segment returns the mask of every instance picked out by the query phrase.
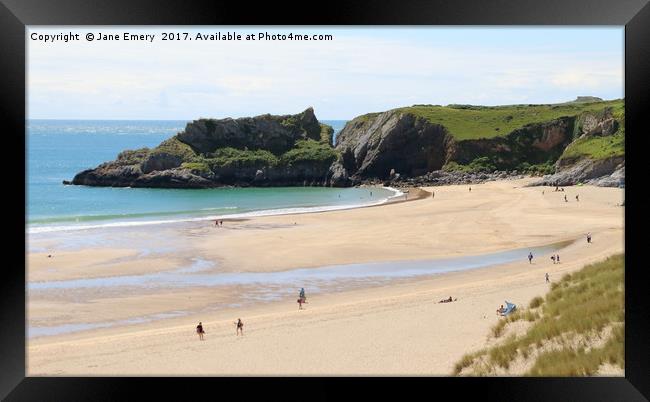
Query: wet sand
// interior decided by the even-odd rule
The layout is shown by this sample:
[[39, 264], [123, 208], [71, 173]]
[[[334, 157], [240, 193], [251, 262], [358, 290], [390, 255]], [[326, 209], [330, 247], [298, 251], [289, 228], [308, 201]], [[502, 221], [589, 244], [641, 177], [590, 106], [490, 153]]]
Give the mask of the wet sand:
[[[560, 251], [562, 265], [535, 258], [532, 265], [525, 261], [330, 294], [309, 295], [305, 310], [299, 311], [294, 299], [209, 311], [202, 308], [218, 299], [237, 301], [237, 288], [192, 288], [138, 295], [103, 296], [77, 303], [67, 299], [65, 293], [34, 298], [27, 306], [30, 319], [60, 318], [66, 314], [78, 319], [119, 319], [176, 310], [187, 311], [186, 316], [121, 327], [112, 327], [62, 335], [30, 339], [27, 354], [27, 375], [276, 375], [363, 374], [448, 375], [456, 361], [466, 352], [485, 346], [489, 329], [496, 321], [495, 310], [506, 299], [522, 306], [548, 289], [543, 273], [549, 272], [552, 280], [559, 280], [560, 275], [623, 250], [623, 209], [620, 205], [624, 190], [586, 186], [569, 188], [563, 193], [540, 187], [522, 188], [529, 179], [472, 185], [471, 194], [466, 186], [434, 187], [435, 197], [377, 207], [321, 213], [255, 218], [247, 221], [225, 222], [223, 228], [200, 229], [205, 233], [192, 239], [193, 253], [216, 263], [220, 272], [264, 272], [347, 263], [413, 260], [475, 254], [579, 239]], [[71, 259], [69, 278], [80, 274], [84, 263], [83, 252]], [[245, 324], [243, 337], [235, 336], [234, 322], [240, 316]], [[207, 338], [201, 343], [193, 329], [202, 320]], [[593, 244], [582, 241], [586, 232], [593, 232]], [[459, 300], [451, 303], [436, 303], [451, 295]], [[580, 193], [580, 202], [564, 202], [564, 193], [571, 200]], [[96, 254], [92, 264], [102, 263]]]

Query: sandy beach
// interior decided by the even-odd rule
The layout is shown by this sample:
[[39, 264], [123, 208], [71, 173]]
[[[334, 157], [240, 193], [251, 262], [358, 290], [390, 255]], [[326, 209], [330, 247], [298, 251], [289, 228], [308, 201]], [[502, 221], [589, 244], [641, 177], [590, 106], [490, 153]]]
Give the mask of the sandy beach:
[[[29, 339], [27, 353], [27, 375], [450, 375], [455, 362], [467, 352], [489, 345], [488, 329], [498, 321], [494, 310], [506, 300], [522, 306], [549, 289], [543, 275], [548, 272], [552, 282], [566, 273], [624, 250], [623, 225], [623, 189], [586, 186], [568, 187], [562, 193], [548, 187], [522, 187], [534, 179], [520, 179], [465, 186], [423, 188], [436, 196], [375, 207], [317, 213], [262, 217], [236, 221], [224, 220], [224, 226], [216, 229], [212, 222], [177, 231], [189, 247], [171, 255], [137, 258], [137, 251], [126, 249], [79, 250], [53, 255], [64, 262], [55, 270], [48, 269], [47, 253], [28, 254], [28, 280], [47, 281], [165, 271], [194, 256], [216, 263], [220, 272], [271, 272], [340, 264], [434, 259], [472, 255], [572, 241], [558, 252], [563, 263], [554, 265], [549, 258], [537, 258], [466, 271], [447, 273], [341, 292], [309, 294], [306, 309], [299, 311], [293, 298], [210, 311], [200, 309], [216, 299], [236, 300], [238, 288], [180, 288], [162, 292], [73, 294], [62, 292], [28, 298], [28, 319], [55, 324], [113, 320], [177, 310], [190, 312], [177, 318]], [[205, 341], [199, 341], [194, 329], [200, 320], [206, 332]], [[240, 316], [244, 322], [244, 336], [236, 336], [234, 323]], [[459, 300], [441, 304], [439, 300], [451, 296]], [[593, 233], [592, 245], [585, 241], [587, 231]], [[86, 273], [83, 267], [101, 267]]]

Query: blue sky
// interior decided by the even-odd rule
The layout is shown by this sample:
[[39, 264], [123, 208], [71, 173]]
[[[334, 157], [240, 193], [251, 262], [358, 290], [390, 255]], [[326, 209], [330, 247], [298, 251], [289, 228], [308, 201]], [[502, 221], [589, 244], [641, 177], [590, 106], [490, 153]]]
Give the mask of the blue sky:
[[[349, 119], [361, 114], [415, 104], [440, 104], [461, 103], [491, 105], [523, 103], [551, 103], [569, 101], [580, 95], [593, 95], [606, 99], [623, 98], [623, 67], [624, 27], [582, 27], [578, 28], [532, 27], [429, 27], [358, 27], [341, 29], [337, 27], [200, 27], [146, 28], [121, 26], [96, 28], [76, 27], [32, 27], [28, 29], [28, 117], [62, 119], [195, 119], [201, 117], [238, 117], [264, 114], [294, 114], [312, 105], [319, 119]], [[159, 41], [162, 32], [217, 33], [233, 32], [242, 33], [313, 33], [334, 35], [333, 41], [243, 41], [239, 42]], [[158, 38], [153, 42], [88, 42], [82, 38], [88, 33], [154, 33]], [[29, 39], [31, 33], [46, 34], [71, 32], [80, 32], [82, 41], [46, 43]]]

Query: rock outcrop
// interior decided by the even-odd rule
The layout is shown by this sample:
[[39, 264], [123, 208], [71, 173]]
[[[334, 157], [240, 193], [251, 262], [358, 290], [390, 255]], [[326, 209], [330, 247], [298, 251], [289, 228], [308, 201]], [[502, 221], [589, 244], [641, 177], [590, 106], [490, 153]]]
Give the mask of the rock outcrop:
[[331, 144], [333, 129], [317, 120], [312, 107], [299, 114], [279, 116], [267, 115], [237, 119], [200, 119], [187, 124], [186, 129], [152, 149], [131, 150], [120, 153], [115, 161], [104, 163], [95, 168], [79, 172], [70, 183], [78, 185], [124, 187], [197, 188], [227, 186], [260, 186], [327, 185], [332, 177], [338, 185], [348, 185], [344, 176], [330, 169], [337, 156]]
[[96, 186], [195, 188], [226, 186], [349, 186], [364, 183], [389, 183], [411, 180], [411, 184], [431, 184], [473, 183], [524, 174], [547, 175], [536, 184], [565, 185], [590, 182], [599, 185], [622, 185], [624, 177], [624, 114], [622, 101], [600, 102], [591, 98], [580, 98], [576, 101], [554, 105], [516, 105], [500, 107], [419, 105], [360, 116], [348, 122], [336, 138], [336, 145], [332, 146], [333, 129], [317, 120], [312, 107], [296, 115], [273, 116], [269, 115], [236, 119], [200, 119], [187, 124], [184, 130], [155, 148], [124, 151], [115, 160], [77, 174], [71, 183]]
[[624, 186], [624, 157], [614, 157], [598, 160], [584, 159], [551, 175], [545, 176], [540, 180], [530, 185], [537, 186], [543, 185], [550, 186], [565, 186], [574, 185], [580, 183], [590, 184], [607, 187], [617, 187]]
[[372, 178], [387, 179], [392, 168], [402, 176], [415, 177], [441, 169], [451, 161], [464, 166], [479, 158], [488, 158], [493, 165], [487, 171], [500, 170], [514, 170], [524, 162], [531, 165], [545, 162], [550, 159], [557, 159], [572, 139], [573, 127], [573, 118], [568, 117], [541, 123], [530, 124], [515, 130], [506, 136], [482, 139], [456, 140], [443, 125], [432, 123], [424, 119], [399, 111], [388, 111], [374, 116], [349, 122], [337, 137], [336, 146], [342, 157], [341, 166], [354, 183]]
[[[573, 184], [611, 175], [624, 159], [624, 155], [613, 158], [586, 158], [582, 156], [565, 156], [565, 150], [578, 139], [584, 142], [589, 138], [610, 136], [619, 133], [620, 121], [613, 115], [611, 106], [603, 105], [601, 109], [590, 103], [588, 106], [570, 106], [565, 108], [575, 114], [526, 124], [502, 134], [485, 138], [460, 138], [446, 127], [445, 121], [455, 118], [453, 110], [444, 114], [439, 106], [420, 105], [420, 109], [404, 108], [361, 116], [347, 123], [336, 139], [336, 148], [342, 157], [335, 169], [337, 177], [346, 177], [351, 184], [374, 182], [378, 180], [386, 184], [396, 182], [395, 178], [408, 179], [427, 184], [476, 182], [481, 179], [466, 176], [473, 173], [490, 174], [495, 171], [517, 171], [529, 174], [557, 173], [547, 178], [563, 185]], [[485, 120], [491, 123], [501, 109], [461, 105], [450, 109], [473, 109], [467, 118], [475, 118], [482, 113], [488, 116]], [[610, 180], [593, 181], [600, 185], [619, 182], [620, 171]], [[434, 173], [443, 176], [444, 180], [430, 180], [430, 174]], [[538, 110], [530, 113], [532, 121], [537, 118]], [[512, 107], [513, 114], [519, 112], [522, 107]], [[457, 170], [461, 174], [450, 174]]]
[[347, 174], [357, 180], [368, 178], [387, 178], [392, 168], [404, 175], [413, 176], [420, 175], [433, 170], [439, 169], [445, 162], [448, 135], [444, 126], [433, 124], [409, 114], [392, 111], [388, 111], [367, 119], [355, 119], [347, 123], [343, 130], [336, 137], [336, 148], [341, 154], [341, 163]]

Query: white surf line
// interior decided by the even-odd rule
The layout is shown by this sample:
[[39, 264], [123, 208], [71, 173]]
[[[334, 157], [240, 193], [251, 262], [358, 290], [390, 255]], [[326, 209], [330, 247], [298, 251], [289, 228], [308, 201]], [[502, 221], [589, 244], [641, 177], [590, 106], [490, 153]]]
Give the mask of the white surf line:
[[359, 208], [384, 204], [390, 199], [405, 195], [400, 190], [389, 187], [381, 187], [396, 193], [388, 198], [381, 199], [375, 202], [354, 204], [322, 206], [308, 207], [298, 207], [253, 211], [236, 214], [204, 216], [191, 218], [146, 221], [120, 222], [116, 222], [92, 225], [41, 226], [27, 228], [27, 234], [49, 233], [54, 232], [87, 230], [100, 228], [129, 227], [188, 222], [197, 222], [209, 220], [257, 217], [270, 216], [277, 216], [343, 210]]

